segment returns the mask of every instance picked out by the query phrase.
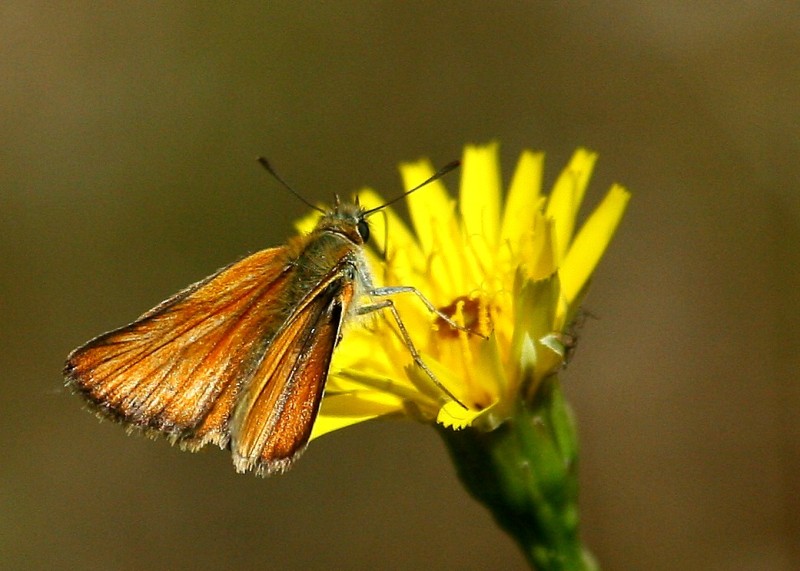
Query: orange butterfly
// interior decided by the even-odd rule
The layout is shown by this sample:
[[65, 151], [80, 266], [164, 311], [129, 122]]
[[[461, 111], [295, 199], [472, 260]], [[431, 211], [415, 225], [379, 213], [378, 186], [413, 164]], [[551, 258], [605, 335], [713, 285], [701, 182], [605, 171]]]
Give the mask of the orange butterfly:
[[[390, 203], [366, 211], [356, 203], [340, 203], [337, 196], [333, 210], [323, 212], [316, 228], [308, 235], [295, 237], [285, 245], [257, 252], [192, 285], [153, 308], [131, 324], [101, 335], [69, 354], [64, 372], [68, 384], [84, 397], [99, 414], [154, 435], [163, 435], [183, 448], [194, 451], [209, 443], [230, 448], [237, 472], [254, 470], [260, 475], [286, 471], [306, 446], [319, 409], [334, 349], [340, 339], [343, 322], [354, 316], [388, 308], [414, 359], [450, 399], [457, 400], [433, 375], [418, 355], [389, 296], [399, 293], [415, 293], [429, 309], [460, 329], [411, 286], [374, 288], [363, 248], [370, 236], [367, 217]], [[458, 166], [456, 161], [395, 200], [432, 182]], [[265, 159], [258, 159], [280, 182], [294, 192], [272, 169]]]

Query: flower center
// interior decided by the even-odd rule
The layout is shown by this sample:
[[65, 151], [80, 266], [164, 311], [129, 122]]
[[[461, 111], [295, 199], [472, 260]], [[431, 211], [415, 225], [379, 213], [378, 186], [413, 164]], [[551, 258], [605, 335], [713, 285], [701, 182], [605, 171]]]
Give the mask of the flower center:
[[[459, 296], [448, 305], [439, 308], [440, 312], [450, 318], [456, 323], [464, 327], [471, 333], [481, 337], [487, 337], [491, 332], [491, 309], [487, 299], [483, 297]], [[439, 339], [454, 339], [465, 333], [453, 327], [439, 315], [434, 322]]]

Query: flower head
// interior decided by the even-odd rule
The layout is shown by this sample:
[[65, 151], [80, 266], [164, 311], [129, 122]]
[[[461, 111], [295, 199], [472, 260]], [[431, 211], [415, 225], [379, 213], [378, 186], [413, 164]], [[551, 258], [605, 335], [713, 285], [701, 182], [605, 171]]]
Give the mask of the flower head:
[[[349, 326], [335, 354], [322, 406], [312, 438], [358, 422], [388, 415], [406, 415], [457, 429], [469, 426], [490, 430], [510, 416], [517, 399], [532, 399], [540, 382], [565, 364], [564, 336], [584, 298], [590, 277], [608, 245], [627, 205], [629, 193], [615, 184], [577, 232], [576, 219], [597, 155], [579, 148], [546, 197], [540, 192], [544, 155], [526, 151], [521, 155], [504, 202], [497, 144], [465, 147], [459, 199], [453, 199], [440, 179], [407, 197], [413, 232], [390, 208], [370, 219], [375, 247], [367, 253], [376, 284], [413, 286], [439, 311], [433, 312], [414, 294], [397, 294], [393, 300], [419, 356], [436, 379], [417, 365], [395, 321], [384, 311], [359, 324]], [[427, 160], [400, 165], [406, 189], [433, 175], [434, 170]], [[359, 192], [360, 202], [369, 209], [386, 202], [370, 189]], [[297, 223], [303, 230], [313, 228], [314, 220], [312, 216]], [[448, 319], [462, 327], [453, 328]]]

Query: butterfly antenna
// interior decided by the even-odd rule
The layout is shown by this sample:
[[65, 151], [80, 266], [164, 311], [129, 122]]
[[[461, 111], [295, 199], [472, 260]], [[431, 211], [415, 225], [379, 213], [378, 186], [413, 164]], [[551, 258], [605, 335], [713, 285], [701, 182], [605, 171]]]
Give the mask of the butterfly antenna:
[[439, 179], [460, 166], [462, 161], [458, 160], [454, 160], [443, 167], [430, 177], [418, 185], [389, 201], [375, 208], [368, 210], [363, 213], [365, 217], [398, 201], [406, 197], [417, 190]]
[[295, 190], [277, 173], [268, 160], [264, 157], [260, 155], [257, 159], [260, 164], [285, 188], [302, 202], [311, 208], [325, 214], [325, 211], [321, 208], [311, 203]]

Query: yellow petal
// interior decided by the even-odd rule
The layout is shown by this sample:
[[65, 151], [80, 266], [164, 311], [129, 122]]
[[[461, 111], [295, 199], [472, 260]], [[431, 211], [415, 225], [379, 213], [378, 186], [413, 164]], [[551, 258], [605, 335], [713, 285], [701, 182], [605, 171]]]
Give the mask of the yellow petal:
[[566, 256], [559, 272], [561, 279], [562, 293], [567, 303], [571, 303], [593, 272], [609, 243], [625, 211], [630, 195], [624, 188], [618, 185], [614, 185], [584, 224]]
[[312, 440], [330, 432], [378, 417], [401, 412], [403, 408], [398, 401], [390, 402], [373, 400], [356, 394], [340, 394], [327, 396], [323, 399], [319, 415], [312, 430], [311, 439]]
[[532, 238], [527, 242], [532, 246], [532, 252], [526, 257], [529, 265], [529, 277], [536, 280], [547, 278], [555, 272], [558, 266], [557, 262], [555, 229], [556, 221], [546, 218], [538, 211], [534, 213]]
[[505, 205], [501, 234], [501, 242], [517, 245], [526, 233], [532, 231], [534, 223], [534, 215], [538, 212], [544, 159], [544, 154], [524, 151], [518, 162]]
[[307, 234], [314, 230], [315, 227], [321, 216], [320, 212], [313, 210], [297, 220], [296, 220], [294, 224], [299, 233], [303, 234]]
[[[468, 279], [465, 268], [460, 258], [451, 254], [463, 251], [455, 208], [455, 202], [450, 196], [441, 180], [437, 180], [409, 196], [407, 200], [408, 207], [424, 258], [422, 267], [416, 269], [440, 288], [444, 294], [461, 290]], [[415, 163], [407, 163], [400, 166], [406, 188], [411, 188], [433, 175], [433, 168], [428, 161], [423, 160]]]
[[[421, 248], [427, 256], [433, 249], [433, 231], [435, 219], [443, 212], [452, 209], [452, 201], [440, 179], [407, 196], [407, 203], [412, 220]], [[418, 185], [433, 175], [434, 170], [430, 162], [426, 160], [422, 160], [415, 162], [401, 164], [400, 169], [405, 189], [410, 189]]]
[[486, 411], [468, 410], [463, 408], [457, 403], [450, 401], [441, 408], [437, 416], [437, 422], [447, 428], [458, 430], [471, 425], [477, 417], [483, 415]]
[[470, 237], [479, 236], [494, 250], [499, 234], [501, 190], [501, 176], [499, 171], [498, 142], [482, 146], [467, 145], [464, 151], [460, 195], [460, 209], [463, 219], [465, 234]]
[[546, 216], [553, 219], [556, 225], [555, 229], [556, 247], [559, 261], [563, 260], [569, 247], [574, 230], [575, 220], [597, 157], [597, 153], [592, 153], [584, 149], [578, 149], [573, 155], [568, 166], [563, 170], [555, 184], [547, 205]]

